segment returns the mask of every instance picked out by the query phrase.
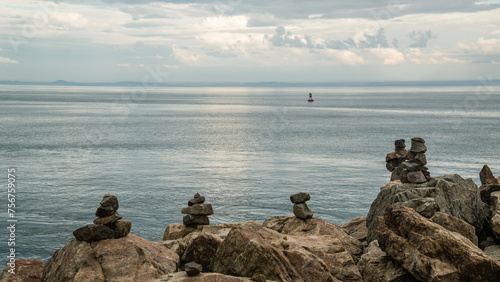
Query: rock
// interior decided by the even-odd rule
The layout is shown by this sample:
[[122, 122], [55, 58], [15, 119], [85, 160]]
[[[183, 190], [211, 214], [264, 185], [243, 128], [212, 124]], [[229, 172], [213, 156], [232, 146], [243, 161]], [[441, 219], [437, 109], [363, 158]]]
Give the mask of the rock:
[[491, 246], [496, 245], [495, 242], [494, 238], [492, 237], [487, 237], [485, 240], [481, 241], [479, 245], [480, 249], [484, 250], [488, 247]]
[[447, 175], [434, 178], [430, 181], [422, 184], [396, 184], [380, 191], [377, 197], [372, 203], [367, 219], [368, 234], [367, 239], [368, 243], [376, 239], [376, 229], [378, 217], [384, 214], [386, 208], [389, 204], [400, 205], [413, 208], [419, 213], [427, 218], [431, 218], [436, 212], [440, 211], [465, 221], [476, 229], [476, 234], [482, 240], [485, 235], [481, 235], [489, 229], [488, 222], [489, 213], [488, 206], [480, 200], [477, 187], [474, 182], [470, 179], [465, 180], [458, 175]]
[[302, 192], [300, 193], [294, 194], [290, 196], [290, 198], [291, 202], [295, 204], [298, 203], [305, 203], [305, 202], [310, 200], [310, 195], [308, 193], [304, 193]]
[[366, 216], [359, 216], [361, 217], [357, 217], [350, 221], [339, 226], [348, 234], [348, 235], [353, 237], [363, 243], [367, 241], [366, 240], [368, 230], [366, 226]]
[[115, 239], [127, 236], [130, 232], [131, 228], [131, 222], [126, 220], [116, 222], [114, 227], [115, 235]]
[[396, 150], [399, 149], [404, 149], [406, 147], [405, 140], [406, 139], [400, 139], [395, 141], [395, 146]]
[[484, 249], [484, 253], [496, 260], [500, 262], [500, 245], [491, 245], [493, 246], [489, 246]]
[[386, 162], [391, 162], [389, 161], [397, 160], [399, 158], [396, 152], [390, 152], [392, 153], [388, 153], [386, 156]]
[[179, 257], [175, 253], [159, 244], [151, 242], [137, 236], [130, 234], [128, 236], [113, 240], [104, 240], [92, 243], [79, 241], [74, 239], [65, 246], [57, 251], [48, 261], [44, 269], [43, 281], [149, 281], [160, 278], [163, 275], [175, 272], [179, 264]]
[[490, 226], [492, 230], [493, 234], [496, 239], [500, 241], [500, 192], [493, 192], [495, 193], [491, 193], [491, 214], [492, 216], [490, 220]]
[[425, 140], [422, 138], [416, 137], [411, 139], [411, 147], [410, 152], [415, 153], [424, 153], [428, 150], [427, 149], [425, 145]]
[[479, 188], [481, 200], [488, 205], [491, 205], [491, 194], [494, 192], [500, 191], [500, 185], [483, 185]]
[[116, 211], [117, 209], [114, 208], [110, 206], [106, 207], [101, 206], [97, 208], [95, 215], [100, 218], [108, 217], [113, 215]]
[[183, 254], [181, 258], [181, 263], [192, 262], [190, 261], [200, 264], [206, 271], [210, 271], [210, 265], [217, 250], [222, 241], [223, 240], [212, 234], [206, 233], [202, 233], [190, 242]]
[[267, 281], [266, 277], [262, 274], [257, 274], [253, 276], [251, 280], [255, 282], [265, 282]]
[[426, 165], [427, 164], [426, 155], [423, 153], [418, 153], [414, 156], [413, 160], [423, 165]]
[[480, 180], [482, 185], [496, 185], [498, 184], [498, 180], [494, 177], [492, 172], [488, 166], [486, 165], [485, 164], [479, 174]]
[[412, 281], [418, 281], [400, 266], [392, 261], [380, 248], [377, 240], [373, 240], [369, 245], [362, 256], [357, 265], [363, 277], [364, 281], [399, 281], [403, 282]]
[[2, 274], [0, 278], [0, 282], [37, 282], [41, 281], [43, 274], [44, 263], [42, 260], [30, 259], [16, 259], [15, 262], [14, 274], [9, 273], [10, 268], [9, 262], [4, 268]]
[[182, 209], [181, 212], [182, 214], [197, 215], [212, 215], [213, 213], [212, 205], [210, 204], [196, 204]]
[[193, 198], [194, 199], [192, 199], [188, 201], [188, 206], [191, 206], [197, 204], [203, 204], [205, 201], [205, 197], [200, 195], [199, 193], [196, 193]]
[[168, 225], [164, 232], [163, 238], [162, 239], [163, 241], [168, 240], [172, 240], [179, 239], [192, 232], [196, 230], [196, 228], [194, 227], [189, 227], [183, 224], [178, 223], [175, 223]]
[[293, 212], [296, 217], [302, 219], [308, 219], [313, 217], [313, 213], [308, 207], [306, 203], [297, 203], [299, 204], [294, 204], [293, 208]]
[[420, 215], [415, 210], [399, 205], [389, 205], [378, 223], [377, 230], [377, 236], [381, 249], [393, 260], [414, 276], [417, 280], [426, 281], [500, 281], [500, 263], [485, 254], [468, 239], [457, 233], [450, 231]]
[[88, 241], [86, 242], [97, 241], [107, 239], [112, 239], [115, 237], [115, 233], [112, 229], [107, 226], [103, 225], [90, 224], [77, 229], [73, 232], [73, 234], [77, 240], [82, 241]]
[[113, 224], [117, 222], [117, 221], [123, 218], [119, 213], [116, 212], [111, 215], [111, 216], [100, 218], [98, 218], [94, 220], [94, 224], [102, 224], [100, 225]]
[[203, 269], [201, 265], [194, 262], [190, 262], [184, 265], [186, 273], [189, 276], [195, 276], [201, 273]]
[[475, 233], [475, 228], [471, 225], [462, 220], [442, 212], [436, 212], [431, 218], [430, 220], [440, 225], [450, 231], [458, 233], [470, 240], [475, 246], [478, 246], [478, 239]]
[[392, 171], [390, 182], [396, 181], [400, 181], [401, 183], [401, 174], [402, 174], [404, 169], [403, 169], [400, 167], [395, 167]]
[[351, 253], [352, 257], [356, 260], [361, 256], [363, 248], [363, 244], [356, 239], [348, 235], [344, 229], [321, 218], [314, 218], [303, 220], [297, 218], [293, 216], [278, 216], [267, 219], [262, 226], [268, 228], [283, 234], [302, 236], [319, 236], [326, 235], [331, 236], [339, 240], [348, 252]]
[[326, 235], [320, 236], [307, 236], [285, 235], [253, 223], [241, 225], [232, 229], [225, 240], [220, 245], [212, 262], [212, 271], [230, 275], [249, 277], [260, 274], [264, 275], [268, 280], [289, 281], [334, 281], [338, 279], [342, 281], [362, 281], [362, 278], [350, 254], [344, 247], [341, 241], [331, 236]]
[[109, 194], [111, 193], [107, 193], [103, 198], [100, 203], [100, 207], [96, 210], [96, 215], [100, 218], [112, 216], [117, 210], [119, 208], [119, 204], [116, 196], [112, 195]]
[[408, 172], [407, 177], [408, 182], [411, 183], [424, 183], [428, 181], [422, 171], [414, 171], [412, 172]]
[[402, 184], [403, 183], [399, 180], [393, 180], [395, 181], [391, 181], [389, 182], [385, 185], [380, 188], [380, 190], [382, 190], [390, 188], [394, 185], [398, 184]]
[[209, 219], [207, 216], [203, 215], [188, 215], [190, 214], [183, 216], [183, 224], [187, 226], [195, 227], [199, 225], [209, 225], [210, 223]]
[[422, 164], [416, 161], [411, 160], [407, 160], [407, 161], [402, 162], [400, 166], [402, 168], [408, 170], [408, 172], [414, 172], [423, 170], [427, 170], [429, 169]]
[[162, 277], [154, 282], [215, 282], [251, 282], [252, 280], [248, 278], [225, 275], [218, 273], [201, 273], [196, 276], [188, 276], [185, 271], [179, 272], [162, 276]]

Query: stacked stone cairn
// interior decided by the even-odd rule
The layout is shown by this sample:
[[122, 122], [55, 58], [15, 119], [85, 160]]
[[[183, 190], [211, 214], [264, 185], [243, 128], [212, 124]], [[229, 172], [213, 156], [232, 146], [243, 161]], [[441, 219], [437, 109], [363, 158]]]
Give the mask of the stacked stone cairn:
[[427, 149], [425, 145], [425, 140], [422, 138], [416, 137], [411, 139], [411, 150], [406, 150], [405, 139], [395, 140], [395, 151], [386, 155], [386, 168], [392, 172], [391, 181], [399, 180], [403, 183], [425, 183], [431, 179], [428, 169], [425, 165], [427, 164], [425, 153]]
[[196, 193], [192, 199], [188, 201], [188, 207], [181, 209], [181, 213], [186, 215], [183, 218], [183, 224], [190, 227], [196, 227], [199, 225], [209, 225], [209, 220], [208, 216], [213, 214], [212, 204], [205, 204], [205, 197], [200, 195], [199, 193]]
[[298, 218], [303, 219], [308, 219], [313, 217], [313, 213], [308, 207], [306, 203], [306, 201], [310, 200], [310, 194], [306, 193], [301, 192], [301, 193], [294, 194], [290, 196], [290, 199], [293, 204], [294, 202], [293, 211], [294, 215]]
[[123, 218], [117, 211], [119, 204], [116, 196], [107, 193], [100, 202], [100, 206], [95, 213], [98, 218], [94, 220], [94, 224], [87, 225], [77, 229], [73, 233], [73, 234], [77, 240], [90, 242], [94, 241], [98, 241], [106, 239], [117, 239], [125, 236], [129, 234], [131, 227], [131, 222], [126, 220], [119, 220]]

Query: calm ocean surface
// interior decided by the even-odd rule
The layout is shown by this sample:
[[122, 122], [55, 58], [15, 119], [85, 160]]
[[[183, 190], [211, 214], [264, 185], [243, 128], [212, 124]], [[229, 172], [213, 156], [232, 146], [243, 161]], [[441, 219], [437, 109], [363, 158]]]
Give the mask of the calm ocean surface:
[[[0, 253], [7, 263], [7, 168], [16, 168], [16, 251], [18, 258], [48, 259], [53, 253], [71, 240], [74, 229], [93, 222], [101, 197], [108, 192], [117, 196], [120, 203], [119, 213], [127, 220], [132, 221], [132, 233], [153, 241], [160, 241], [165, 227], [171, 223], [182, 222], [181, 210], [197, 191], [214, 207], [213, 224], [254, 220], [262, 222], [271, 216], [293, 215], [289, 194], [308, 191], [312, 197], [308, 204], [316, 216], [338, 224], [367, 213], [380, 188], [389, 180], [390, 174], [385, 168], [385, 155], [394, 150], [394, 139], [406, 139], [408, 149], [412, 136], [426, 139], [428, 166], [432, 176], [455, 173], [479, 183], [478, 174], [483, 164], [488, 164], [496, 176], [500, 176], [500, 97], [498, 89], [480, 89], [482, 95], [475, 95], [476, 87], [409, 87], [283, 88], [148, 88], [132, 95], [130, 87], [0, 86], [0, 165], [3, 182], [1, 223], [6, 227], [0, 228]], [[309, 91], [313, 93], [315, 103], [306, 102]]]

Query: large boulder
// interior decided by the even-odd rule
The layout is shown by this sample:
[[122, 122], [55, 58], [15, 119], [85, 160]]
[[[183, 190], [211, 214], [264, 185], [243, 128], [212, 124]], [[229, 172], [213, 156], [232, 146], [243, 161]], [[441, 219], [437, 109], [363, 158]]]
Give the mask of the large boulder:
[[250, 282], [254, 280], [248, 278], [231, 276], [225, 275], [218, 273], [201, 273], [196, 276], [189, 276], [184, 272], [177, 272], [172, 274], [168, 274], [163, 276], [159, 279], [152, 282]]
[[2, 274], [0, 278], [0, 282], [36, 282], [41, 281], [43, 273], [44, 263], [43, 261], [34, 259], [15, 259], [15, 267], [12, 271], [14, 272], [12, 273], [8, 271], [12, 269], [10, 263], [7, 264], [3, 270]]
[[304, 220], [291, 216], [278, 216], [267, 219], [262, 226], [284, 234], [303, 236], [328, 235], [337, 238], [352, 255], [355, 260], [357, 261], [361, 255], [363, 250], [363, 244], [358, 240], [353, 237], [348, 235], [344, 229], [321, 218], [313, 218]]
[[500, 241], [500, 192], [495, 192], [491, 194], [492, 203], [491, 201], [491, 212], [492, 216], [490, 220], [490, 225], [494, 236], [497, 241]]
[[366, 241], [368, 230], [366, 226], [366, 216], [361, 216], [353, 219], [352, 220], [341, 225], [340, 226], [347, 234], [363, 243], [363, 245]]
[[384, 187], [379, 193], [377, 197], [372, 203], [367, 219], [368, 234], [367, 239], [368, 243], [376, 239], [376, 229], [378, 217], [384, 214], [385, 209], [389, 205], [400, 205], [412, 208], [424, 217], [430, 218], [438, 211], [451, 215], [464, 221], [473, 226], [476, 230], [477, 234], [483, 234], [488, 228], [489, 208], [480, 198], [477, 186], [471, 179], [464, 179], [458, 175], [445, 175], [431, 179], [429, 182], [422, 184], [395, 184], [389, 187]]
[[394, 261], [400, 265], [417, 279], [423, 281], [500, 281], [500, 263], [484, 253], [468, 239], [458, 233], [450, 231], [420, 215], [413, 209], [400, 205], [389, 205], [386, 209], [384, 216], [379, 219], [377, 229], [377, 236], [381, 249]]
[[166, 274], [175, 272], [178, 268], [179, 262], [179, 256], [170, 250], [156, 243], [150, 242], [135, 235], [129, 234], [128, 236], [117, 239], [111, 239], [94, 242], [85, 242], [74, 239], [65, 246], [54, 253], [54, 255], [48, 260], [44, 270], [43, 281], [150, 281], [158, 278]]
[[221, 244], [212, 262], [212, 271], [229, 275], [247, 277], [262, 274], [269, 280], [288, 281], [340, 281], [362, 281], [362, 278], [350, 254], [339, 239], [333, 236], [325, 235], [299, 236], [279, 233], [254, 222], [250, 222], [233, 228], [229, 233], [227, 237]]
[[202, 233], [194, 238], [186, 248], [182, 255], [181, 260], [181, 264], [185, 265], [190, 262], [194, 262], [201, 265], [204, 271], [210, 271], [210, 265], [215, 254], [222, 240], [218, 237], [212, 234], [208, 233]]
[[365, 250], [365, 252], [362, 256], [357, 265], [363, 277], [364, 281], [395, 282], [406, 282], [417, 281], [411, 274], [389, 258], [386, 253], [381, 250], [377, 240], [373, 240]]
[[436, 212], [430, 220], [438, 224], [451, 231], [456, 232], [469, 239], [474, 245], [478, 246], [478, 239], [475, 233], [475, 228], [471, 225], [462, 220], [442, 212]]

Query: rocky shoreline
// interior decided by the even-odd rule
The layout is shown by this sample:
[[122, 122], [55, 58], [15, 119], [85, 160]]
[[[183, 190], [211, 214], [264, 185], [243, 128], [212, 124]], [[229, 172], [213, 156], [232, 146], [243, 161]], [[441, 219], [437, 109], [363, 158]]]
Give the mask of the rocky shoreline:
[[118, 201], [114, 195], [105, 195], [96, 213], [99, 218], [92, 224], [74, 230], [75, 238], [62, 248], [56, 251], [46, 264], [40, 260], [22, 259], [16, 260], [16, 274], [9, 273], [10, 265], [5, 266], [0, 281], [245, 281], [500, 281], [500, 177], [496, 179], [486, 164], [479, 173], [481, 182], [480, 188], [470, 179], [464, 179], [458, 175], [431, 176], [426, 166], [425, 141], [421, 138], [412, 138], [412, 149], [405, 151], [404, 140], [396, 140], [396, 151], [387, 155], [387, 169], [392, 172], [391, 182], [381, 188], [367, 215], [356, 218], [340, 226], [313, 216], [313, 211], [305, 204], [312, 196], [304, 192], [290, 195], [294, 216], [271, 217], [262, 224], [255, 221], [249, 222], [209, 225], [208, 215], [213, 214], [212, 205], [204, 203], [206, 197], [196, 194], [182, 211], [184, 223], [175, 223], [166, 227], [162, 241], [152, 242], [129, 233], [131, 224], [117, 213]]

